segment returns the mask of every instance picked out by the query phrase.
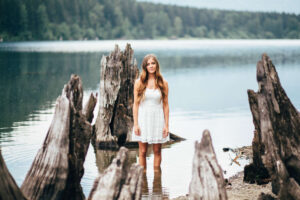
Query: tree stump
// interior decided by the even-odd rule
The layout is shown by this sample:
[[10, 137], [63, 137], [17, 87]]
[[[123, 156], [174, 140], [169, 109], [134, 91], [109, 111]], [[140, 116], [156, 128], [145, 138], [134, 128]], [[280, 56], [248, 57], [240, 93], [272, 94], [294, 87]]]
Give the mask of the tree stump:
[[189, 199], [193, 199], [198, 200], [198, 199], [207, 200], [227, 200], [227, 195], [225, 187], [225, 183], [222, 170], [217, 161], [215, 153], [213, 148], [210, 134], [208, 130], [204, 130], [201, 142], [195, 141], [195, 152], [193, 160], [192, 179], [190, 183], [189, 190]]
[[[105, 150], [97, 149], [95, 150], [96, 158], [96, 163], [99, 173], [103, 173], [111, 164], [114, 159], [117, 156], [118, 152], [117, 150]], [[129, 150], [127, 154], [128, 154], [128, 160], [127, 164], [131, 165], [132, 164], [137, 162], [138, 151], [134, 150]]]
[[[80, 185], [80, 181], [83, 175], [84, 171], [83, 165], [90, 141], [92, 128], [90, 124], [82, 113], [82, 100], [83, 94], [82, 85], [80, 77], [76, 75], [72, 75], [70, 80], [67, 85], [65, 85], [61, 96], [58, 97], [52, 122], [46, 136], [43, 146], [39, 150], [25, 179], [21, 187], [21, 189], [26, 196], [31, 200], [40, 199], [85, 199]], [[86, 116], [90, 116], [92, 113], [86, 113]], [[89, 112], [94, 111], [90, 107]]]
[[88, 122], [92, 123], [92, 121], [94, 117], [94, 116], [93, 112], [97, 102], [97, 95], [99, 94], [93, 95], [95, 94], [91, 93], [88, 101], [84, 107], [83, 112], [83, 113], [85, 116]]
[[20, 189], [17, 185], [14, 179], [8, 170], [4, 160], [2, 156], [1, 149], [0, 152], [0, 199], [7, 200], [24, 200], [26, 199], [23, 195]]
[[92, 189], [88, 199], [91, 200], [105, 199], [106, 200], [117, 200], [115, 199], [121, 200], [130, 199], [137, 200], [141, 198], [143, 172], [143, 168], [136, 163], [135, 163], [130, 166], [128, 163], [128, 151], [125, 147], [121, 147], [116, 157], [113, 161], [111, 165], [101, 174], [96, 178]]
[[133, 115], [132, 111], [133, 101], [133, 88], [135, 80], [138, 75], [138, 70], [136, 60], [133, 60], [133, 51], [129, 43], [127, 45], [124, 52], [120, 51], [119, 47], [116, 44], [114, 51], [108, 56], [103, 56], [101, 62], [100, 89], [99, 111], [95, 125], [95, 131], [96, 143], [98, 147], [108, 149], [117, 149], [119, 145], [131, 140], [131, 133], [133, 125]]
[[[97, 148], [109, 150], [107, 149], [117, 150], [121, 146], [125, 146], [129, 148], [137, 148], [139, 143], [135, 141], [131, 141], [131, 137], [133, 125], [133, 115], [132, 110], [134, 98], [133, 93], [134, 87], [134, 83], [138, 75], [138, 70], [136, 62], [133, 58], [133, 51], [129, 43], [127, 45], [123, 53], [116, 44], [114, 51], [108, 56], [103, 56], [101, 60], [100, 91], [99, 110], [95, 125], [95, 129], [93, 145], [96, 144]], [[185, 139], [171, 133], [170, 132], [170, 137], [173, 142], [183, 141]]]
[[283, 199], [287, 200], [292, 199], [300, 199], [300, 117], [299, 113], [295, 108], [289, 99], [281, 85], [277, 72], [272, 62], [266, 54], [262, 54], [262, 60], [257, 63], [257, 79], [259, 88], [257, 93], [252, 90], [248, 90], [249, 103], [253, 118], [253, 122], [255, 127], [255, 133], [253, 143], [253, 160], [255, 165], [259, 167], [265, 167], [270, 175], [272, 180], [272, 191], [276, 194], [278, 194], [279, 199]]

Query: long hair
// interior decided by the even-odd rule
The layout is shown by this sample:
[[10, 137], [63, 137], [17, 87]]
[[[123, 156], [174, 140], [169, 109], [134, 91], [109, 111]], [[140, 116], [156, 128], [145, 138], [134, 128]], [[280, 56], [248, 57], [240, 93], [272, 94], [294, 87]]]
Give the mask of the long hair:
[[147, 63], [150, 58], [152, 58], [156, 63], [156, 70], [155, 75], [156, 81], [155, 80], [156, 85], [156, 89], [157, 88], [160, 90], [161, 94], [161, 99], [164, 105], [167, 101], [167, 97], [166, 92], [167, 89], [164, 84], [162, 74], [161, 76], [160, 70], [160, 66], [158, 61], [155, 55], [151, 54], [149, 54], [144, 57], [144, 58], [141, 65], [142, 69], [142, 71], [140, 75], [140, 84], [138, 90], [137, 98], [137, 102], [140, 103], [142, 99], [143, 101], [144, 95], [148, 81], [149, 74], [147, 70]]

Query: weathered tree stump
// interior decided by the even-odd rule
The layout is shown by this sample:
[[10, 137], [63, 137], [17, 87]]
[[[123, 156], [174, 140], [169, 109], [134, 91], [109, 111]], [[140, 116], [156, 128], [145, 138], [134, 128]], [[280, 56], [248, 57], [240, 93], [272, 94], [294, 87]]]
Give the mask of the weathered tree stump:
[[248, 90], [249, 102], [253, 118], [253, 122], [255, 127], [255, 133], [252, 148], [253, 146], [253, 161], [254, 167], [265, 167], [270, 175], [272, 180], [272, 191], [276, 194], [278, 194], [279, 199], [283, 199], [287, 200], [292, 199], [300, 199], [300, 116], [298, 112], [290, 101], [281, 85], [276, 69], [267, 55], [263, 53], [262, 60], [257, 63], [257, 79], [259, 87], [257, 94], [252, 90]]
[[[111, 164], [115, 157], [117, 156], [118, 152], [117, 150], [105, 150], [97, 149], [95, 150], [96, 158], [96, 163], [99, 173], [103, 173]], [[127, 154], [128, 154], [128, 160], [127, 164], [131, 165], [132, 164], [137, 162], [137, 159], [138, 151], [134, 150], [129, 150]]]
[[[40, 199], [85, 199], [80, 185], [80, 181], [83, 175], [84, 171], [83, 165], [90, 141], [92, 128], [90, 124], [82, 113], [82, 98], [83, 96], [82, 85], [80, 77], [76, 75], [72, 75], [70, 80], [67, 85], [65, 85], [61, 96], [59, 96], [56, 102], [55, 112], [52, 122], [48, 131], [42, 148], [38, 152], [26, 177], [21, 187], [21, 189], [26, 196], [31, 200]], [[91, 116], [91, 113], [85, 113], [86, 116]], [[92, 112], [93, 108], [90, 108], [88, 112]]]
[[225, 187], [225, 183], [222, 170], [217, 161], [215, 153], [213, 148], [210, 134], [208, 130], [204, 130], [201, 142], [195, 141], [195, 152], [193, 160], [192, 179], [189, 188], [189, 199], [193, 199], [212, 200], [227, 200], [227, 195]]
[[88, 199], [91, 200], [105, 199], [106, 200], [123, 200], [132, 199], [137, 200], [141, 198], [142, 185], [143, 175], [143, 168], [136, 163], [135, 163], [130, 166], [128, 163], [128, 151], [125, 147], [121, 147], [116, 157], [113, 161], [111, 165], [101, 174], [99, 176], [95, 181], [92, 189]]
[[93, 112], [97, 102], [97, 94], [95, 95], [92, 93], [91, 93], [88, 101], [84, 107], [83, 112], [83, 116], [84, 114], [88, 122], [92, 123], [92, 121], [94, 117], [94, 116]]
[[1, 149], [0, 152], [0, 199], [7, 200], [24, 200], [26, 199], [23, 195], [20, 189], [17, 185], [14, 179], [8, 170], [4, 160], [2, 156]]
[[[113, 149], [117, 150], [121, 146], [125, 146], [129, 148], [134, 148], [138, 147], [138, 143], [135, 141], [131, 141], [131, 137], [133, 125], [133, 115], [132, 110], [134, 98], [133, 95], [134, 83], [138, 75], [138, 70], [136, 62], [133, 58], [133, 51], [129, 43], [127, 45], [124, 52], [120, 51], [119, 47], [116, 44], [114, 51], [108, 56], [103, 56], [101, 60], [100, 91], [99, 110], [95, 125], [95, 132], [93, 144], [96, 144], [97, 148], [102, 149]], [[170, 133], [170, 137], [172, 141], [181, 141], [185, 139]]]
[[133, 101], [133, 90], [134, 82], [138, 74], [138, 70], [136, 60], [133, 60], [133, 51], [130, 45], [128, 43], [123, 53], [116, 44], [114, 51], [108, 56], [103, 56], [101, 62], [100, 89], [99, 111], [95, 125], [96, 141], [97, 147], [109, 149], [115, 149], [119, 147], [118, 143], [123, 143], [123, 144], [131, 139], [131, 133], [133, 125], [133, 115], [132, 111]]

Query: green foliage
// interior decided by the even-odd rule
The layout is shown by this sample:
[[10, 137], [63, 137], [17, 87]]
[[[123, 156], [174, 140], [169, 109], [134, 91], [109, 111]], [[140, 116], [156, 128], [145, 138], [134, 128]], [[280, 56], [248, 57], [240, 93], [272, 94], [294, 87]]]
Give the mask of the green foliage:
[[29, 40], [56, 40], [61, 39], [65, 40], [102, 39], [129, 39], [162, 38], [232, 38], [236, 39], [257, 38], [300, 38], [300, 15], [289, 14], [244, 12], [201, 9], [194, 8], [139, 2], [132, 0], [51, 0], [44, 1], [37, 0], [0, 0], [0, 36], [4, 41]]

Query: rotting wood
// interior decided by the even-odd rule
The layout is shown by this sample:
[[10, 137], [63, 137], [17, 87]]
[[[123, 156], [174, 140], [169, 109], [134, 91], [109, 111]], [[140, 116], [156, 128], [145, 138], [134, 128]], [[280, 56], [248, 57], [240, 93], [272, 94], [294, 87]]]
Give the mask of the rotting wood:
[[[138, 143], [134, 141], [131, 141], [131, 137], [133, 125], [133, 115], [132, 111], [133, 103], [133, 91], [134, 83], [138, 75], [138, 70], [136, 60], [132, 58], [134, 52], [128, 43], [123, 53], [116, 44], [115, 50], [111, 52], [109, 56], [103, 56], [101, 60], [100, 88], [99, 107], [98, 115], [96, 120], [93, 141], [92, 143], [95, 144], [98, 149], [110, 149], [117, 150], [121, 145], [129, 148], [134, 148], [138, 147]], [[170, 134], [171, 143], [185, 140], [185, 139], [171, 133]]]
[[120, 143], [124, 144], [126, 141], [130, 141], [131, 137], [131, 132], [133, 125], [133, 116], [132, 112], [133, 98], [133, 86], [138, 74], [138, 70], [136, 60], [133, 59], [133, 51], [129, 43], [127, 44], [124, 52], [122, 52], [116, 44], [114, 51], [108, 56], [103, 56], [101, 60], [100, 91], [99, 110], [95, 125], [95, 129], [96, 145], [101, 148], [110, 149], [119, 149]]
[[272, 191], [276, 194], [278, 194], [279, 199], [283, 199], [287, 200], [291, 199], [295, 200], [300, 199], [300, 117], [299, 113], [293, 105], [282, 87], [276, 70], [272, 62], [266, 54], [262, 54], [262, 60], [257, 63], [257, 79], [259, 88], [257, 93], [252, 90], [248, 90], [249, 102], [253, 118], [253, 122], [255, 127], [255, 132], [253, 142], [253, 168], [257, 167], [266, 168], [272, 179]]
[[130, 166], [128, 163], [128, 151], [129, 150], [122, 146], [110, 166], [101, 174], [96, 178], [90, 194], [88, 199], [91, 200], [103, 199], [110, 200], [115, 200], [117, 199], [122, 200], [128, 199], [139, 200], [141, 197], [143, 172], [143, 168], [136, 163], [135, 163]]
[[204, 130], [200, 144], [197, 140], [195, 143], [195, 152], [193, 160], [192, 179], [190, 183], [189, 190], [189, 199], [193, 199], [196, 200], [200, 199], [205, 200], [227, 200], [227, 195], [225, 187], [225, 181], [223, 176], [223, 172], [217, 161], [215, 153], [212, 144], [210, 133], [208, 130]]
[[93, 112], [93, 108], [90, 107], [85, 115], [82, 114], [82, 100], [83, 94], [82, 85], [80, 77], [76, 75], [72, 75], [67, 85], [65, 85], [61, 96], [58, 97], [52, 122], [48, 131], [44, 142], [42, 148], [40, 148], [32, 164], [21, 187], [22, 192], [31, 200], [40, 199], [76, 199], [80, 200], [85, 198], [80, 185], [80, 181], [83, 175], [84, 171], [83, 165], [90, 141], [91, 137], [92, 128], [85, 116], [92, 116], [89, 112]]
[[8, 170], [4, 160], [2, 156], [1, 149], [0, 152], [0, 199], [7, 200], [24, 200], [26, 199], [22, 193], [20, 189], [17, 185], [14, 179]]
[[93, 93], [91, 93], [89, 98], [85, 106], [84, 107], [83, 111], [83, 115], [85, 115], [88, 122], [92, 123], [92, 121], [94, 117], [94, 116], [93, 112], [97, 102], [97, 98], [98, 94], [97, 92], [95, 96]]

